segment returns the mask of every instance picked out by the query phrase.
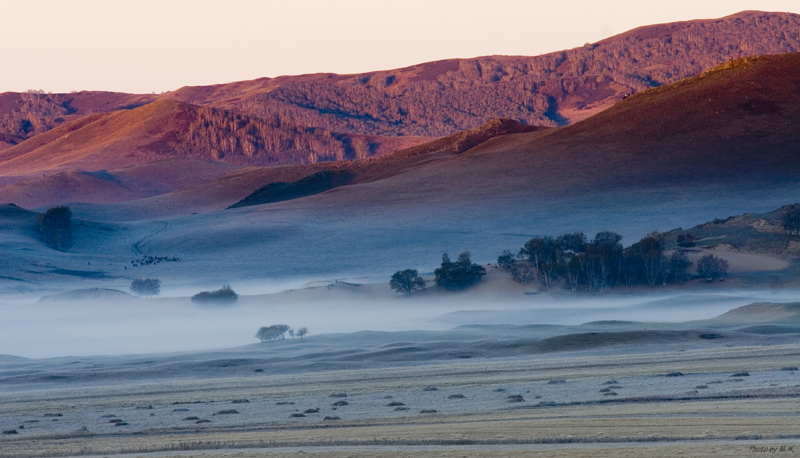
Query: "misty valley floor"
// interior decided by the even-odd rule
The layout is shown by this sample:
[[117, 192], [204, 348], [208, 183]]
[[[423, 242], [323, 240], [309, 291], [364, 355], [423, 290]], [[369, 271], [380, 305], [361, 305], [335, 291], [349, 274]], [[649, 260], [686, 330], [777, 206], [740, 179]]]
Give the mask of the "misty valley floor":
[[752, 446], [800, 446], [800, 344], [796, 327], [775, 325], [702, 329], [677, 323], [648, 331], [631, 330], [631, 322], [577, 326], [469, 326], [441, 332], [367, 333], [313, 336], [302, 343], [287, 341], [252, 345], [224, 351], [126, 356], [32, 359], [4, 356], [0, 360], [0, 428], [18, 434], [2, 434], [2, 457], [134, 454], [152, 456], [298, 455], [312, 453], [327, 456], [519, 456], [673, 456], [681, 452], [688, 456], [745, 456]]

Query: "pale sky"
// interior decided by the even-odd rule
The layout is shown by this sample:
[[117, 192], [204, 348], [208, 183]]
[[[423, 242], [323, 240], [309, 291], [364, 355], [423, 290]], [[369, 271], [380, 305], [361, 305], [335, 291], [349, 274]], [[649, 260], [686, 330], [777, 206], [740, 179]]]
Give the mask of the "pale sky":
[[800, 13], [800, 0], [674, 0], [663, 2], [616, 0], [529, 1], [519, 0], [407, 0], [384, 1], [346, 0], [128, 0], [0, 0], [0, 92], [42, 89], [46, 91], [99, 90], [141, 93], [161, 92], [189, 85], [203, 85], [283, 75], [323, 72], [354, 73], [402, 67], [434, 60], [492, 55], [536, 55], [583, 45], [643, 25], [694, 19], [717, 18], [748, 9]]

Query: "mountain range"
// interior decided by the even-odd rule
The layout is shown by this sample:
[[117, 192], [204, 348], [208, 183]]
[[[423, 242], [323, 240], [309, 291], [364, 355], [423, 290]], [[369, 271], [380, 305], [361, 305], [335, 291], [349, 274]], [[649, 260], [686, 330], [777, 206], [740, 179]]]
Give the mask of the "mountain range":
[[[188, 157], [240, 165], [272, 165], [322, 162], [378, 156], [443, 136], [477, 127], [494, 118], [510, 118], [524, 124], [555, 127], [584, 119], [607, 108], [625, 96], [695, 75], [735, 57], [800, 51], [800, 15], [747, 11], [723, 18], [646, 26], [581, 47], [532, 57], [496, 56], [429, 62], [405, 68], [352, 75], [317, 74], [268, 78], [210, 86], [187, 87], [157, 96], [85, 91], [68, 94], [49, 94], [38, 91], [0, 94], [0, 148], [11, 149], [0, 154], [1, 175], [19, 177], [51, 171], [110, 170], [171, 157]], [[14, 147], [24, 141], [39, 136], [39, 141]]]

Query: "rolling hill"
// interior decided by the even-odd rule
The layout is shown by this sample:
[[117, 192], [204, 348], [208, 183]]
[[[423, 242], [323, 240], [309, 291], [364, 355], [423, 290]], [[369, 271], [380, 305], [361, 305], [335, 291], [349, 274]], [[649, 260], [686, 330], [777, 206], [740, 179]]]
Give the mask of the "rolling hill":
[[260, 119], [225, 110], [201, 107], [168, 99], [164, 99], [133, 109], [86, 116], [67, 123], [0, 152], [0, 164], [2, 176], [16, 176], [58, 171], [93, 171], [117, 169], [172, 158], [191, 158], [241, 165], [277, 165], [291, 163], [307, 163], [358, 158], [381, 154], [425, 141], [422, 137], [377, 137], [337, 134], [322, 129], [267, 122]]

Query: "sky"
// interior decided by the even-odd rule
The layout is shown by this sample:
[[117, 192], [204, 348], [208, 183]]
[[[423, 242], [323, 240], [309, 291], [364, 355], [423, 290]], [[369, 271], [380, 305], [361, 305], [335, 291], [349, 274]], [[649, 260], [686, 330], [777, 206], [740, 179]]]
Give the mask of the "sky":
[[158, 93], [186, 86], [215, 84], [266, 77], [320, 72], [351, 73], [397, 68], [435, 60], [490, 55], [536, 55], [580, 46], [639, 26], [683, 20], [717, 18], [745, 10], [778, 11], [800, 13], [800, 0], [673, 0], [665, 2], [573, 0], [569, 2], [510, 0], [403, 0], [399, 1], [331, 0], [143, 0], [129, 1], [69, 0], [0, 0], [0, 92], [39, 89], [47, 91], [100, 90], [139, 93]]

